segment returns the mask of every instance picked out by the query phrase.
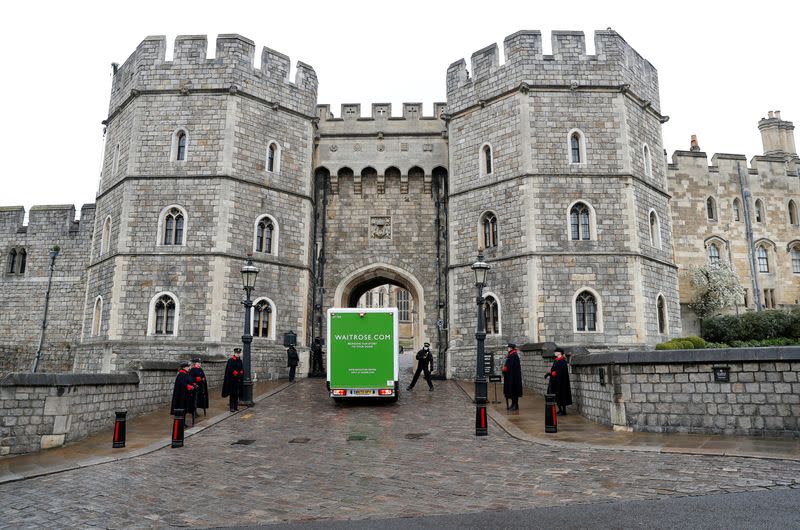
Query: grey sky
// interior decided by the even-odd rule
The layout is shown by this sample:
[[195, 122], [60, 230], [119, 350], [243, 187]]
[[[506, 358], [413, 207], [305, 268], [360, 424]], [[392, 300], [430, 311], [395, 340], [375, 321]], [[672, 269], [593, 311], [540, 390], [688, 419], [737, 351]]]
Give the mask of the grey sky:
[[165, 34], [170, 42], [177, 34], [208, 34], [211, 55], [217, 33], [240, 33], [256, 42], [258, 58], [264, 45], [313, 65], [319, 78], [319, 103], [330, 103], [338, 116], [340, 103], [392, 102], [397, 114], [403, 101], [422, 101], [428, 115], [434, 101], [445, 101], [445, 70], [450, 63], [492, 43], [520, 29], [539, 29], [544, 35], [545, 54], [549, 52], [549, 32], [554, 29], [584, 30], [591, 53], [593, 30], [612, 27], [659, 70], [662, 112], [672, 118], [663, 128], [667, 153], [688, 148], [690, 134], [696, 133], [705, 152], [745, 153], [749, 158], [762, 152], [757, 122], [769, 110], [781, 110], [783, 118], [800, 123], [798, 3], [790, 2], [704, 3], [698, 2], [511, 2], [496, 0], [488, 2], [294, 2], [142, 1], [132, 2], [16, 2], [4, 4], [0, 21], [0, 45], [4, 53], [0, 147], [3, 162], [0, 206], [93, 202], [99, 175], [102, 135], [101, 119], [106, 118], [112, 61], [122, 63], [146, 35]]

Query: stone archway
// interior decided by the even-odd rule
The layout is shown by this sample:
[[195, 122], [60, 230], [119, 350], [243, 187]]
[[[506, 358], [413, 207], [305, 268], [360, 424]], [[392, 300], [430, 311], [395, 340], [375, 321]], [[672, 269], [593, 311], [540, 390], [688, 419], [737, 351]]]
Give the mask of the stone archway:
[[409, 272], [398, 267], [384, 263], [377, 263], [362, 267], [350, 273], [340, 281], [336, 288], [334, 296], [334, 307], [355, 307], [357, 301], [365, 292], [375, 287], [386, 284], [390, 284], [406, 289], [414, 300], [415, 315], [414, 342], [415, 349], [421, 347], [423, 342], [431, 340], [425, 337], [425, 308], [424, 291], [420, 282]]

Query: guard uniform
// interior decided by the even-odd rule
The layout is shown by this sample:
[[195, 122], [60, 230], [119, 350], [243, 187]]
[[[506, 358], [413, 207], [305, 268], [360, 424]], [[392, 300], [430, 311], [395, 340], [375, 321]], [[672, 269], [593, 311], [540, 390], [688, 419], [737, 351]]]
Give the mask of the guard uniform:
[[[509, 342], [508, 346], [509, 350], [502, 369], [503, 375], [503, 390], [507, 403], [508, 410], [518, 410], [518, 399], [523, 395], [522, 386], [522, 376], [520, 359], [515, 344]], [[508, 405], [508, 400], [511, 400], [511, 406]]]
[[241, 348], [235, 348], [234, 353], [227, 362], [225, 372], [222, 391], [222, 397], [229, 397], [229, 407], [231, 412], [237, 411], [239, 399], [242, 393], [243, 384], [244, 378], [243, 363], [238, 355], [241, 351]]
[[322, 361], [323, 354], [320, 337], [316, 337], [313, 343], [311, 348], [312, 358], [312, 375], [318, 375], [325, 373], [322, 364]]
[[177, 375], [175, 380], [171, 404], [170, 414], [174, 415], [176, 410], [181, 409], [187, 413], [191, 413], [194, 402], [194, 391], [195, 387], [191, 378], [188, 372], [189, 363], [185, 361], [181, 363], [181, 367]]
[[200, 366], [201, 360], [200, 358], [193, 358], [192, 361], [193, 365], [188, 374], [196, 386], [195, 395], [195, 403], [196, 409], [204, 409], [204, 415], [209, 407], [209, 398], [207, 381], [204, 371]]
[[287, 350], [288, 363], [289, 371], [289, 381], [294, 383], [295, 377], [296, 369], [299, 363], [299, 356], [297, 351], [294, 345], [290, 345]]
[[556, 352], [556, 358], [550, 370], [545, 377], [549, 378], [548, 393], [555, 394], [558, 407], [558, 415], [567, 415], [566, 407], [572, 404], [572, 398], [569, 377], [568, 362], [562, 351]]

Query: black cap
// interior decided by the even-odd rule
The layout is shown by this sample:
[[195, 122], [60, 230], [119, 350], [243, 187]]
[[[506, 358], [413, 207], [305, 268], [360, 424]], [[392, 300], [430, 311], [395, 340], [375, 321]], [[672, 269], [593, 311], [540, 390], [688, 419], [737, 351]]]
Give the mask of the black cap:
[[508, 348], [512, 349], [516, 349], [517, 347], [515, 343], [509, 343], [507, 344]]
[[429, 347], [430, 345], [430, 343], [426, 342], [424, 344], [425, 347]]
[[180, 366], [181, 368], [185, 368], [190, 366], [190, 364], [189, 362], [184, 360], [180, 362]]
[[236, 346], [233, 350], [234, 353], [241, 353], [242, 349], [243, 348], [237, 347]]
[[199, 363], [201, 362], [201, 358], [197, 357], [195, 357], [191, 359], [192, 364], [193, 363]]

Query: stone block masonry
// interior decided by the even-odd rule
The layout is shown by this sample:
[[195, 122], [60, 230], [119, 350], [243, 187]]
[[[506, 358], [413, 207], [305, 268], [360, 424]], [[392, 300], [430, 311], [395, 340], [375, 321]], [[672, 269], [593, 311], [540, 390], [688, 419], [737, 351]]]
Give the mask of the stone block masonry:
[[[570, 358], [574, 400], [581, 414], [589, 418], [621, 429], [638, 431], [765, 436], [800, 437], [800, 347], [778, 347], [773, 348], [616, 352], [612, 353], [575, 355]], [[714, 367], [727, 368], [730, 381], [716, 381]], [[604, 373], [604, 383], [600, 379], [601, 369]]]

